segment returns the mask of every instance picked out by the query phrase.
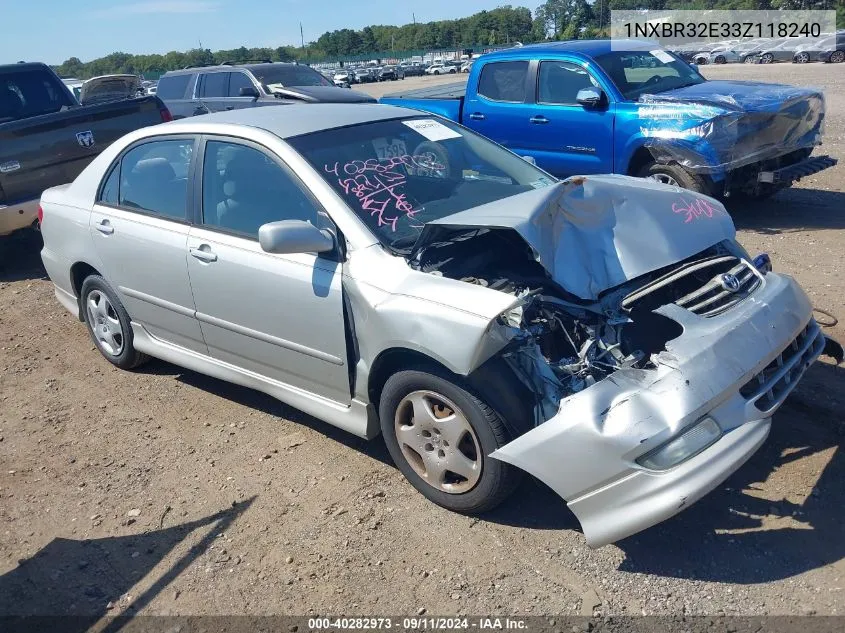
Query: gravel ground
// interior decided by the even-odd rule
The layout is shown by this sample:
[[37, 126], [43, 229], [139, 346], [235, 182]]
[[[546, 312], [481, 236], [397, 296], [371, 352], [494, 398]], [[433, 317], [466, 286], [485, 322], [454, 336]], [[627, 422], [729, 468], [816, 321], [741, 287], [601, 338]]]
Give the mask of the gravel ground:
[[[502, 508], [478, 520], [452, 514], [423, 500], [393, 467], [382, 443], [360, 441], [260, 394], [155, 361], [132, 373], [115, 370], [95, 351], [84, 328], [57, 304], [38, 257], [37, 237], [15, 237], [0, 245], [0, 614], [488, 614], [845, 614], [845, 478], [842, 370], [819, 362], [776, 416], [772, 435], [761, 450], [719, 489], [677, 517], [621, 543], [594, 551], [587, 548], [573, 516], [551, 491], [531, 480]], [[842, 317], [844, 290], [842, 256], [845, 233], [843, 165], [839, 165], [760, 205], [731, 208], [744, 245], [771, 253], [776, 269], [797, 276], [818, 307]], [[716, 66], [703, 71], [710, 77], [772, 80], [825, 88], [828, 100], [827, 152], [842, 159], [845, 133], [845, 65]], [[448, 78], [407, 79], [403, 87], [453, 80]], [[392, 91], [398, 84], [365, 86], [372, 93]], [[843, 341], [845, 333], [841, 324], [827, 331]]]

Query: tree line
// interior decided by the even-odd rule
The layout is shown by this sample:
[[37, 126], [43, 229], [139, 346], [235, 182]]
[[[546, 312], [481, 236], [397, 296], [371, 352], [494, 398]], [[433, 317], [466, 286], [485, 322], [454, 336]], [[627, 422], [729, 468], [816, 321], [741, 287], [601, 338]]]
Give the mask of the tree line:
[[200, 48], [163, 54], [135, 55], [119, 51], [86, 63], [74, 56], [54, 68], [61, 76], [83, 78], [116, 73], [158, 75], [169, 70], [227, 62], [240, 63], [256, 60], [314, 62], [397, 56], [412, 52], [436, 50], [455, 50], [551, 40], [588, 39], [605, 36], [609, 33], [610, 10], [664, 9], [837, 9], [837, 25], [845, 27], [845, 0], [548, 0], [534, 10], [507, 5], [458, 19], [400, 25], [370, 25], [359, 30], [343, 29], [327, 32], [303, 47], [281, 46], [274, 48], [241, 48], [215, 51]]

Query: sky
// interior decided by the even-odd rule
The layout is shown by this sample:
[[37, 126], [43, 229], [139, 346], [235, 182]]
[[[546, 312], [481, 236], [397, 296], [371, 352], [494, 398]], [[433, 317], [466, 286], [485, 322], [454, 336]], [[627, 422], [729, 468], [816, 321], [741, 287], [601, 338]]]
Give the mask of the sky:
[[[58, 64], [72, 56], [87, 61], [117, 51], [132, 53], [163, 53], [202, 46], [214, 50], [235, 48], [239, 46], [256, 47], [300, 44], [299, 22], [302, 22], [306, 42], [315, 40], [324, 32], [344, 28], [358, 29], [371, 24], [404, 24], [412, 22], [414, 13], [418, 22], [458, 18], [506, 4], [506, 0], [279, 0], [0, 0], [0, 64], [25, 60]], [[527, 6], [533, 10], [539, 1], [523, 2], [512, 0], [513, 6]]]

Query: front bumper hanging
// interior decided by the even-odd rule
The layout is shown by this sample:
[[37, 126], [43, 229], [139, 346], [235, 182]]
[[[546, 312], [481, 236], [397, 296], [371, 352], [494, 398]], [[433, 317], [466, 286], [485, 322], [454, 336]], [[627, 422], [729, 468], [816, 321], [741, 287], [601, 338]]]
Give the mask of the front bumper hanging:
[[758, 182], [779, 185], [787, 185], [793, 182], [798, 181], [802, 178], [819, 172], [838, 164], [838, 160], [826, 155], [824, 156], [811, 157], [794, 164], [790, 165], [771, 171], [761, 171], [758, 175]]

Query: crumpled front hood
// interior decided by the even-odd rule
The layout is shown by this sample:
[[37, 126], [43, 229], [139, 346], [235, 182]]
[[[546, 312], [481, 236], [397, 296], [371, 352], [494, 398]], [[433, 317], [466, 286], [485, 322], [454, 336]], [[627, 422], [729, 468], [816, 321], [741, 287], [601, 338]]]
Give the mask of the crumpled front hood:
[[273, 93], [288, 98], [313, 103], [375, 103], [376, 99], [366, 94], [357, 91], [346, 89], [340, 89], [336, 86], [283, 86], [276, 84], [271, 84], [266, 87]]
[[481, 227], [514, 229], [534, 251], [536, 259], [562, 288], [584, 300], [595, 300], [604, 291], [647, 273], [683, 260], [721, 241], [735, 238], [735, 227], [723, 205], [714, 199], [682, 189], [663, 185], [649, 180], [617, 175], [576, 176], [554, 185], [473, 208], [426, 224], [413, 251], [444, 238], [454, 230]]
[[650, 95], [643, 95], [640, 101], [647, 102], [671, 101], [677, 103], [691, 103], [716, 106], [728, 111], [765, 112], [778, 112], [785, 103], [790, 103], [796, 100], [804, 100], [815, 97], [820, 98], [821, 94], [815, 90], [788, 85], [746, 81], [716, 80]]

